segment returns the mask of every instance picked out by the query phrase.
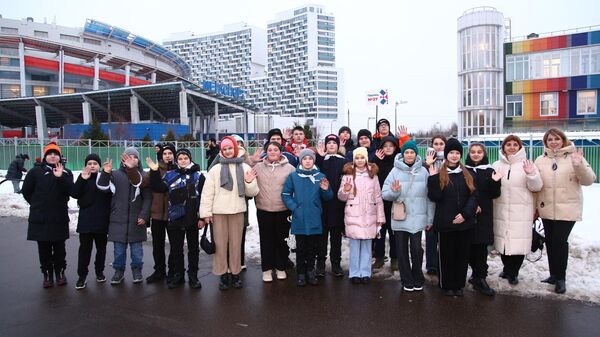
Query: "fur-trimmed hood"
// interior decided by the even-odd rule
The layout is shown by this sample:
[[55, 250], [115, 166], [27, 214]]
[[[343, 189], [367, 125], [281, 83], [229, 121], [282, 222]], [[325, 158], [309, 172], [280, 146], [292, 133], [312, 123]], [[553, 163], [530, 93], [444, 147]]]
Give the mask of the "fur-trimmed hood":
[[[368, 164], [367, 168], [369, 173], [369, 177], [371, 178], [377, 175], [379, 171], [379, 166], [378, 168], [377, 164], [372, 163], [368, 163]], [[344, 164], [343, 170], [343, 174], [348, 175], [353, 175], [354, 171], [354, 166], [352, 162], [351, 162]]]

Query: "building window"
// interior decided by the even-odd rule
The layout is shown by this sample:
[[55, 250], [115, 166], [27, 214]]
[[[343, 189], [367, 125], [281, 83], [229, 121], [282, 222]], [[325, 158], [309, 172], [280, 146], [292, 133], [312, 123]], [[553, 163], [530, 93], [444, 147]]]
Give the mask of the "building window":
[[95, 39], [85, 38], [83, 39], [84, 43], [95, 45], [101, 45], [101, 41]]
[[558, 116], [558, 93], [555, 92], [551, 93], [544, 93], [540, 94], [540, 116]]
[[75, 89], [76, 88], [70, 88], [66, 87], [63, 89], [63, 93], [66, 94], [72, 94], [76, 92]]
[[560, 53], [545, 53], [543, 59], [543, 77], [546, 78], [559, 77], [560, 71], [560, 63], [561, 65]]
[[48, 87], [42, 86], [33, 86], [32, 88], [33, 96], [43, 96], [48, 95], [49, 89]]
[[519, 56], [507, 56], [506, 72], [507, 82], [516, 81], [520, 81], [529, 79], [529, 55], [523, 55]]
[[600, 73], [600, 47], [593, 47], [591, 50], [591, 73]]
[[0, 71], [0, 79], [4, 79], [19, 80], [20, 78], [20, 72], [16, 71]]
[[44, 31], [42, 31], [34, 30], [34, 35], [35, 37], [48, 38], [48, 32]]
[[522, 117], [523, 98], [522, 95], [507, 95], [506, 98], [506, 117]]
[[4, 57], [0, 57], [0, 66], [16, 66], [18, 67], [20, 65], [19, 60], [18, 58], [14, 58], [6, 57], [2, 56]]
[[0, 98], [15, 98], [20, 97], [21, 92], [20, 89], [20, 85], [7, 84], [3, 84], [1, 85], [0, 86], [1, 90], [0, 91]]
[[588, 91], [577, 91], [577, 115], [588, 115], [597, 113], [597, 92], [593, 90]]
[[71, 41], [76, 42], [80, 42], [80, 40], [79, 36], [76, 36], [64, 34], [60, 34], [60, 39], [63, 40]]
[[15, 35], [18, 34], [18, 30], [17, 28], [7, 27], [0, 27], [0, 32], [6, 34], [11, 34]]

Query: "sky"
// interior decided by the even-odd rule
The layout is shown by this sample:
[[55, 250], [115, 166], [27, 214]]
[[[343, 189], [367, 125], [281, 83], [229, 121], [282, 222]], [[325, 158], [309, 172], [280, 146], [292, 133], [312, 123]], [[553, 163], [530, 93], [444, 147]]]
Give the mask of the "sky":
[[379, 108], [379, 117], [388, 118], [394, 125], [394, 101], [407, 101], [398, 107], [398, 123], [406, 125], [410, 130], [427, 129], [438, 123], [445, 126], [457, 121], [457, 19], [468, 9], [480, 6], [492, 6], [511, 19], [512, 37], [523, 36], [533, 32], [540, 33], [557, 31], [580, 27], [600, 25], [600, 1], [589, 0], [551, 1], [530, 0], [480, 1], [461, 0], [457, 1], [372, 1], [352, 2], [340, 0], [302, 1], [293, 0], [279, 1], [256, 0], [252, 1], [230, 0], [224, 2], [214, 1], [182, 1], [133, 0], [73, 1], [21, 0], [3, 4], [0, 12], [5, 18], [18, 19], [31, 16], [39, 22], [56, 20], [57, 25], [76, 27], [82, 27], [88, 17], [114, 25], [154, 41], [161, 42], [175, 32], [190, 31], [200, 34], [221, 31], [224, 25], [241, 22], [265, 28], [268, 21], [275, 19], [277, 13], [309, 4], [325, 5], [325, 10], [336, 17], [336, 66], [342, 69], [344, 74], [344, 104], [350, 111], [350, 127], [354, 130], [367, 127], [374, 130], [374, 121], [368, 119], [375, 116], [375, 108], [366, 105], [366, 91], [389, 90], [390, 104]]

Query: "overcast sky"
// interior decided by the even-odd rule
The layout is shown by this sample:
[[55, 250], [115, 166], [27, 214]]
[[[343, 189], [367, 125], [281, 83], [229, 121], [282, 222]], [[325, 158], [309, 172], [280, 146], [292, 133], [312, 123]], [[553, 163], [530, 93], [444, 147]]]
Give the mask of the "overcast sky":
[[[389, 90], [391, 105], [380, 108], [380, 117], [394, 118], [394, 100], [404, 100], [409, 102], [399, 106], [398, 119], [412, 130], [427, 129], [438, 121], [443, 125], [448, 125], [457, 119], [457, 87], [456, 22], [465, 10], [479, 6], [493, 6], [512, 21], [512, 36], [522, 36], [534, 32], [541, 33], [600, 24], [600, 0], [567, 0], [441, 1], [367, 1], [353, 2], [341, 0], [303, 1], [228, 0], [224, 1], [159, 1], [155, 0], [137, 1], [130, 0], [72, 1], [23, 0], [4, 3], [0, 11], [3, 17], [17, 19], [31, 16], [37, 21], [56, 19], [57, 25], [83, 27], [86, 18], [93, 18], [122, 28], [160, 43], [173, 32], [192, 31], [198, 34], [220, 31], [225, 24], [244, 22], [265, 28], [267, 21], [274, 19], [277, 13], [311, 3], [322, 5], [336, 17], [336, 66], [344, 70], [345, 99], [351, 112], [351, 128], [355, 130], [366, 127], [368, 116], [374, 116], [374, 108], [366, 106], [365, 91], [383, 88]], [[369, 128], [373, 128], [372, 120]]]

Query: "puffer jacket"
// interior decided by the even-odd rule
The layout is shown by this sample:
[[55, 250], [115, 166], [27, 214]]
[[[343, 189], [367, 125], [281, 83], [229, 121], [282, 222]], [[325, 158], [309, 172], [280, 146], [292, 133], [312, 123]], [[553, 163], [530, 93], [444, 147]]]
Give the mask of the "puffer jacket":
[[500, 194], [501, 185], [501, 181], [494, 181], [492, 178], [494, 171], [491, 166], [486, 155], [477, 166], [468, 157], [466, 160], [466, 165], [474, 179], [478, 193], [478, 205], [482, 211], [476, 215], [477, 222], [472, 233], [471, 244], [493, 244], [494, 240], [493, 229], [493, 199], [497, 198]]
[[504, 173], [501, 182], [501, 195], [494, 200], [494, 246], [497, 251], [506, 255], [525, 255], [531, 250], [532, 232], [532, 226], [535, 209], [535, 198], [534, 193], [542, 189], [543, 183], [539, 172], [536, 167], [534, 175], [527, 176], [523, 168], [523, 161], [527, 159], [525, 149], [521, 148], [515, 155], [505, 156], [500, 150], [499, 159], [492, 166], [495, 171]]
[[77, 233], [92, 233], [107, 234], [109, 224], [111, 208], [111, 201], [112, 195], [106, 191], [99, 190], [96, 185], [97, 180], [99, 173], [92, 173], [88, 179], [83, 179], [80, 174], [70, 193], [73, 198], [78, 199], [79, 213], [77, 228]]
[[[349, 162], [344, 168], [344, 175], [342, 178], [342, 183], [337, 194], [339, 199], [346, 202], [345, 211], [345, 233], [348, 238], [355, 239], [375, 239], [381, 225], [385, 222], [385, 218], [381, 190], [377, 176], [378, 168], [376, 164], [368, 164], [368, 170], [361, 172], [357, 171], [354, 178], [352, 172], [354, 167]], [[343, 186], [346, 179], [350, 179], [353, 187], [349, 192], [345, 192]]]
[[[151, 218], [155, 220], [166, 221], [168, 220], [168, 202], [169, 202], [167, 193], [162, 193], [157, 190], [151, 185], [150, 186], [152, 193]], [[171, 164], [165, 164], [162, 160], [158, 162], [159, 168], [160, 177], [162, 178], [167, 172], [176, 168], [176, 166]]]
[[[412, 166], [408, 166], [403, 159], [402, 154], [397, 154], [394, 163], [394, 167], [387, 177], [383, 185], [382, 193], [383, 199], [391, 202], [398, 201], [403, 201], [405, 205], [406, 216], [406, 220], [391, 220], [391, 228], [395, 231], [405, 231], [413, 234], [423, 230], [429, 224], [433, 225], [433, 219], [435, 207], [434, 203], [430, 201], [427, 195], [428, 194], [427, 183], [429, 175], [427, 171], [422, 165], [422, 160], [419, 155]], [[399, 191], [394, 191], [390, 188], [395, 180], [399, 180], [401, 187]]]
[[289, 162], [286, 156], [282, 155], [278, 163], [269, 163], [266, 159], [261, 162], [256, 164], [254, 168], [257, 174], [257, 180], [259, 192], [255, 199], [257, 209], [270, 212], [279, 212], [287, 210], [287, 209], [281, 197], [283, 186], [289, 174], [295, 171], [295, 169]]
[[[580, 221], [582, 218], [583, 196], [581, 185], [588, 186], [595, 182], [596, 177], [594, 172], [586, 160], [584, 158], [581, 164], [576, 166], [571, 162], [571, 154], [577, 151], [574, 145], [572, 144], [556, 151], [545, 148], [544, 153], [535, 160], [535, 164], [539, 170], [543, 183], [543, 187], [541, 191], [537, 193], [537, 200], [536, 204], [540, 217], [544, 219], [571, 221]], [[554, 164], [556, 164], [556, 169], [552, 169]]]
[[288, 175], [283, 187], [281, 197], [286, 206], [292, 213], [291, 233], [295, 235], [316, 235], [322, 233], [322, 219], [321, 217], [323, 200], [330, 200], [334, 197], [330, 186], [326, 191], [320, 188], [320, 180], [326, 176], [315, 168], [308, 170], [304, 170], [300, 165], [295, 171]]
[[[440, 232], [445, 232], [464, 231], [473, 228], [476, 222], [475, 216], [477, 207], [478, 199], [477, 189], [470, 191], [466, 182], [464, 174], [471, 174], [467, 171], [461, 172], [449, 173], [449, 182], [442, 191], [440, 185], [440, 175], [436, 174], [428, 177], [428, 196], [431, 201], [435, 202], [435, 211], [433, 223], [433, 230]], [[461, 223], [455, 224], [453, 221], [457, 214], [461, 214], [465, 220]]]

